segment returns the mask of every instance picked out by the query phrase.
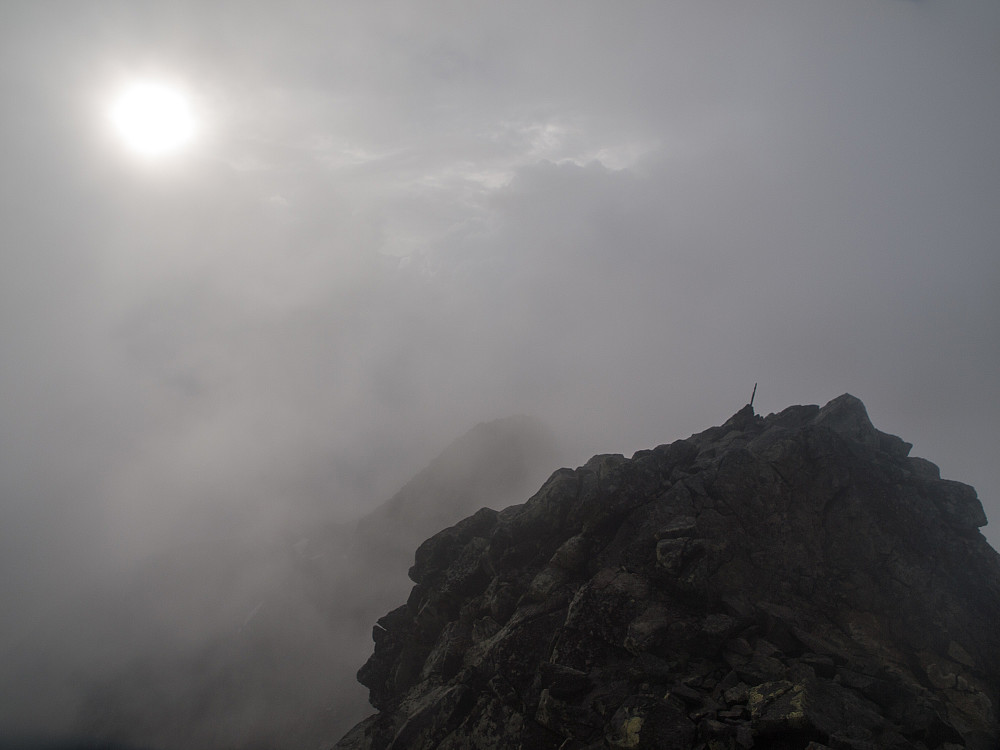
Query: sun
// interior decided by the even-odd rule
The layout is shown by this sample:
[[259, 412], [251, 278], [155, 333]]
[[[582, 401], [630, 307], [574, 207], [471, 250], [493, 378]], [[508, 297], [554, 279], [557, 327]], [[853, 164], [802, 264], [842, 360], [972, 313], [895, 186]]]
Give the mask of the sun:
[[155, 157], [177, 152], [192, 141], [196, 130], [195, 118], [187, 100], [179, 89], [157, 82], [147, 81], [134, 83], [122, 90], [112, 104], [109, 114], [112, 125], [127, 147], [142, 156]]

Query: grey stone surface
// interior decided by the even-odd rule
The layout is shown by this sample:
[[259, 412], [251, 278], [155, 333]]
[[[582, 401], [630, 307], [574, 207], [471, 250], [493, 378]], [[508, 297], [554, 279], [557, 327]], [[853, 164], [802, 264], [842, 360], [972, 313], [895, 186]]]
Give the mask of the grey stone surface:
[[379, 712], [340, 741], [340, 750], [396, 748], [768, 748], [995, 748], [1000, 745], [997, 712], [1000, 684], [1000, 558], [977, 530], [986, 520], [973, 488], [940, 478], [930, 462], [908, 458], [909, 444], [874, 428], [860, 400], [845, 394], [823, 407], [792, 407], [764, 419], [747, 406], [723, 425], [631, 457], [598, 456], [576, 470], [560, 469], [524, 504], [501, 512], [481, 511], [426, 541], [417, 551], [410, 601], [379, 620], [374, 654], [358, 675]]

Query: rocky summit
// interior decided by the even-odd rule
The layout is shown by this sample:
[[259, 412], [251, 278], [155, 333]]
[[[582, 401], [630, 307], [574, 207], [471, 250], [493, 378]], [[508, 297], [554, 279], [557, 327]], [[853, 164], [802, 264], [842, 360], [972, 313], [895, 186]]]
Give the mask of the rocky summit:
[[378, 713], [356, 726], [335, 746], [341, 750], [447, 748], [645, 748], [735, 750], [748, 748], [990, 750], [1000, 747], [1000, 558], [977, 530], [987, 522], [973, 488], [943, 478], [931, 461], [908, 456], [911, 445], [872, 426], [861, 400], [846, 394], [824, 406], [795, 406], [762, 418], [748, 405], [719, 427], [633, 455], [598, 455], [576, 470], [557, 470], [528, 502], [497, 512], [486, 508], [425, 541], [416, 552], [410, 599], [374, 625], [375, 653], [358, 673]]

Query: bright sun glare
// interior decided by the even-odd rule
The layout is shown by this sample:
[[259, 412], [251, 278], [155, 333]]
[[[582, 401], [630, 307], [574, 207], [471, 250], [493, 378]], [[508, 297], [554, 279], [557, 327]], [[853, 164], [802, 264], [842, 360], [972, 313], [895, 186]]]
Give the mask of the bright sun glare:
[[134, 84], [122, 91], [115, 101], [110, 112], [111, 122], [128, 147], [141, 155], [153, 157], [175, 152], [190, 142], [195, 133], [195, 121], [187, 100], [178, 90], [156, 82], [142, 82]]

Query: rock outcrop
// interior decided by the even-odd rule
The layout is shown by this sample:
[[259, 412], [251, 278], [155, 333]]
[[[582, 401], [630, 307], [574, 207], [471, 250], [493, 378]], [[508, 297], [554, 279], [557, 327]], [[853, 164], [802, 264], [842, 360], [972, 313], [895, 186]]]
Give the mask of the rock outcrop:
[[731, 750], [750, 748], [988, 750], [1000, 746], [1000, 558], [977, 530], [987, 521], [972, 487], [943, 479], [930, 461], [908, 457], [910, 445], [873, 427], [861, 401], [847, 394], [823, 406], [795, 406], [762, 419], [748, 405], [721, 426], [632, 456], [598, 455], [576, 470], [560, 469], [525, 503], [502, 511], [482, 510], [420, 545], [410, 575], [415, 584], [407, 602], [380, 619], [373, 629], [375, 653], [358, 673], [378, 713], [357, 726], [335, 746], [343, 750], [500, 748], [661, 748]]

